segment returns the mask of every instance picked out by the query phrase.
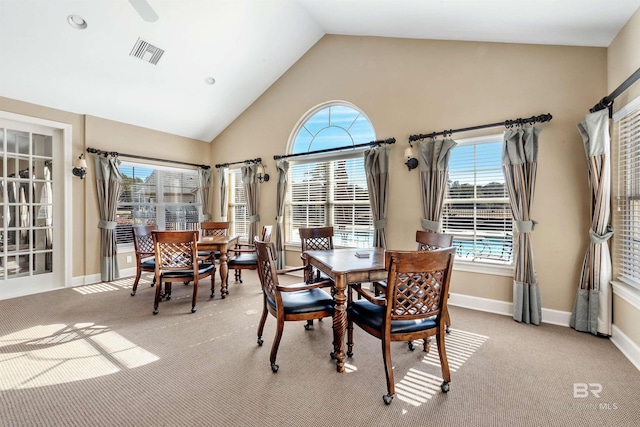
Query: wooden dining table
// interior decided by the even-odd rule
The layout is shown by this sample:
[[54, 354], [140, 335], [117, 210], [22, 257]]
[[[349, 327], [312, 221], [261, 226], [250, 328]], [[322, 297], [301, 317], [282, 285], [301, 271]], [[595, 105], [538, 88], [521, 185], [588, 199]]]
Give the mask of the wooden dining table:
[[219, 261], [219, 271], [221, 282], [221, 298], [224, 299], [228, 293], [228, 252], [230, 248], [238, 242], [239, 236], [203, 236], [198, 239], [197, 246], [198, 251], [219, 251], [221, 255]]
[[[333, 280], [335, 284], [333, 326], [334, 324], [334, 351], [331, 356], [336, 359], [337, 371], [343, 373], [345, 360], [345, 338], [347, 327], [347, 315], [346, 308], [348, 285], [377, 281], [386, 280], [388, 274], [384, 267], [385, 261], [385, 250], [381, 248], [340, 248], [338, 249], [305, 251], [302, 256], [306, 265], [310, 265], [322, 271]], [[359, 254], [368, 255], [368, 257], [358, 257], [355, 253]]]

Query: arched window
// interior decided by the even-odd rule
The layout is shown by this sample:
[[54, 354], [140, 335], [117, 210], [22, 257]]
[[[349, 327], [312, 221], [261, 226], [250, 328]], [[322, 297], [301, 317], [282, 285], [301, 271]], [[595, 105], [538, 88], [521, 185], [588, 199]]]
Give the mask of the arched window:
[[[353, 148], [353, 146], [376, 140], [374, 129], [367, 117], [353, 105], [340, 102], [321, 105], [308, 113], [301, 121], [292, 134], [289, 154], [309, 153], [308, 156], [291, 157], [290, 163], [287, 196], [287, 243], [299, 245], [299, 228], [304, 227], [334, 226], [334, 245], [346, 247], [369, 247], [373, 245], [373, 223], [367, 188], [363, 152], [367, 147]], [[318, 153], [314, 152], [342, 147], [346, 150]]]

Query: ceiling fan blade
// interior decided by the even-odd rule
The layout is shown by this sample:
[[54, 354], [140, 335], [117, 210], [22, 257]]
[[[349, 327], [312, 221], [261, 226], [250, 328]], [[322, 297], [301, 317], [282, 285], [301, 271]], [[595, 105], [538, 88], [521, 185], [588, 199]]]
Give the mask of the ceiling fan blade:
[[154, 22], [160, 18], [146, 0], [129, 0], [130, 3], [142, 18], [144, 20], [148, 22]]

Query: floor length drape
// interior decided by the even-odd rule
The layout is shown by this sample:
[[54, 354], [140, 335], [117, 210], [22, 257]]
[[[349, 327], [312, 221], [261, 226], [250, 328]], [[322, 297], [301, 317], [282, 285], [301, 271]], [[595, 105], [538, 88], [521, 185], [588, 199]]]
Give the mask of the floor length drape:
[[276, 205], [277, 212], [276, 223], [276, 238], [275, 242], [277, 254], [277, 269], [285, 269], [284, 237], [283, 222], [285, 203], [285, 199], [287, 187], [289, 164], [290, 163], [286, 160], [281, 159], [276, 162], [277, 174], [277, 182]]
[[227, 221], [228, 199], [228, 189], [227, 185], [228, 169], [227, 167], [223, 167], [218, 170], [219, 184], [219, 197], [220, 221]]
[[535, 270], [530, 235], [536, 222], [531, 219], [531, 211], [535, 190], [538, 150], [538, 136], [541, 128], [534, 127], [519, 127], [515, 129], [509, 129], [505, 130], [502, 158], [502, 165], [513, 217], [514, 272], [513, 291], [513, 317], [516, 321], [538, 325], [541, 320], [541, 306], [537, 276]]
[[423, 217], [421, 220], [421, 226], [426, 230], [437, 232], [441, 232], [441, 221], [444, 201], [448, 180], [448, 167], [451, 151], [457, 144], [453, 139], [443, 139], [441, 140], [430, 140], [424, 141], [419, 144], [420, 154], [419, 159], [422, 201], [423, 205]]
[[198, 192], [200, 200], [202, 207], [202, 211], [203, 221], [208, 221], [212, 219], [210, 208], [210, 198], [211, 176], [211, 171], [207, 169], [200, 168], [198, 171], [199, 183]]
[[369, 197], [374, 225], [374, 246], [382, 248], [386, 248], [386, 221], [388, 200], [389, 182], [389, 159], [390, 147], [378, 147], [364, 151], [364, 156], [365, 170]]
[[99, 210], [100, 248], [101, 280], [105, 282], [119, 278], [119, 270], [117, 256], [117, 247], [115, 235], [117, 208], [118, 199], [121, 193], [122, 183], [122, 177], [119, 170], [120, 161], [114, 157], [107, 157], [95, 156], [96, 184]]
[[612, 277], [612, 268], [608, 240], [612, 237], [613, 233], [610, 223], [611, 174], [610, 169], [610, 141], [608, 109], [587, 114], [584, 122], [578, 123], [578, 129], [582, 137], [588, 162], [588, 178], [590, 190], [590, 201], [591, 225], [589, 230], [590, 242], [584, 258], [580, 280], [569, 325], [578, 331], [591, 333], [595, 335], [611, 335], [612, 319], [612, 298], [609, 284]]
[[258, 213], [259, 197], [258, 188], [257, 171], [258, 165], [254, 163], [255, 164], [246, 165], [241, 168], [242, 174], [242, 181], [244, 187], [250, 225], [248, 237], [249, 243], [253, 243], [254, 237], [258, 235], [258, 223], [260, 220]]

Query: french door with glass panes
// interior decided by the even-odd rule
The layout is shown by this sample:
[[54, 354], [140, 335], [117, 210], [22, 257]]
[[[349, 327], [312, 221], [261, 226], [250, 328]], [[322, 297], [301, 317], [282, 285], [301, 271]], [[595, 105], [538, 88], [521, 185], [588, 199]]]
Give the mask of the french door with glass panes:
[[0, 299], [44, 291], [63, 286], [59, 275], [55, 275], [56, 265], [56, 234], [54, 230], [55, 208], [53, 165], [55, 150], [54, 146], [60, 143], [57, 131], [48, 127], [0, 119]]

